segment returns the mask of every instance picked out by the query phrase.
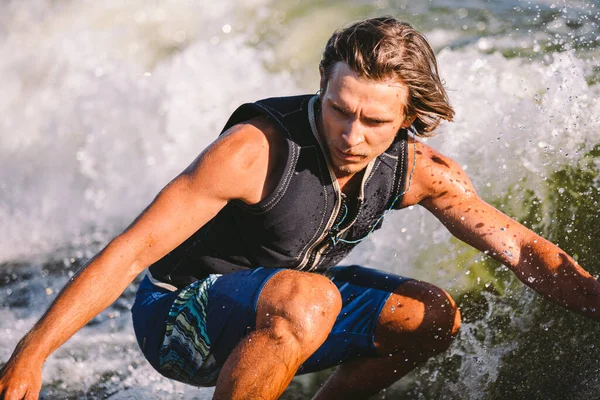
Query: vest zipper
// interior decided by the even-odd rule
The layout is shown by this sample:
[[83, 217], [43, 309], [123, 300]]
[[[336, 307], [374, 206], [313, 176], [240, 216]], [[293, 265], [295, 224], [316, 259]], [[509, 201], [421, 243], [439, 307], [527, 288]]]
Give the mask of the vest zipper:
[[369, 176], [371, 173], [374, 166], [375, 160], [372, 160], [368, 165], [365, 170], [361, 183], [358, 200], [357, 207], [354, 217], [350, 223], [343, 229], [338, 232], [336, 236], [341, 237], [347, 230], [351, 228], [358, 218], [364, 201], [364, 192], [365, 186]]
[[[347, 230], [351, 228], [358, 218], [360, 212], [364, 201], [364, 187], [366, 183], [367, 178], [371, 171], [374, 163], [370, 163], [366, 170], [362, 180], [361, 185], [356, 211], [354, 217], [350, 223], [346, 227], [335, 234], [335, 237], [341, 237]], [[310, 266], [309, 271], [315, 268], [318, 264], [322, 255], [330, 246], [332, 237], [329, 235], [331, 232], [331, 228], [327, 233], [326, 242], [314, 252], [309, 259], [309, 262], [306, 264]], [[334, 224], [334, 226], [339, 218], [339, 207]], [[340, 200], [340, 208], [342, 203]]]

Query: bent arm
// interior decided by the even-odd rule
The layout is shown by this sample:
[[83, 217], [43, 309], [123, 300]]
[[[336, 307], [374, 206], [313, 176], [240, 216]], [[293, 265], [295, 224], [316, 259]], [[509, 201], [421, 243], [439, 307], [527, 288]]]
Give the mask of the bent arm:
[[204, 188], [193, 183], [189, 172], [184, 172], [163, 189], [151, 204], [125, 232], [115, 238], [97, 255], [86, 264], [67, 284], [44, 315], [18, 345], [16, 355], [21, 353], [33, 362], [41, 363], [58, 347], [94, 317], [114, 302], [139, 273], [193, 233], [206, 220], [210, 219], [226, 203], [226, 199], [221, 199], [214, 195], [198, 195]]
[[147, 267], [165, 255], [211, 219], [233, 198], [249, 202], [260, 200], [268, 171], [270, 142], [266, 138], [264, 121], [255, 123], [238, 125], [203, 152], [188, 168], [165, 187], [154, 200], [126, 230], [114, 239], [70, 280], [47, 311], [31, 330], [19, 343], [12, 356], [0, 374], [0, 398], [21, 398], [27, 395], [36, 398], [41, 386], [41, 366], [48, 356], [95, 316], [115, 301], [136, 276]]
[[438, 185], [430, 185], [420, 203], [437, 217], [455, 237], [480, 250], [485, 252], [511, 269], [521, 281], [549, 299], [568, 309], [600, 321], [600, 283], [581, 267], [565, 252], [558, 247], [507, 216], [481, 199], [476, 193], [465, 173], [454, 161], [437, 153], [434, 157], [441, 157], [445, 163], [424, 163], [429, 169], [427, 176], [436, 176]]

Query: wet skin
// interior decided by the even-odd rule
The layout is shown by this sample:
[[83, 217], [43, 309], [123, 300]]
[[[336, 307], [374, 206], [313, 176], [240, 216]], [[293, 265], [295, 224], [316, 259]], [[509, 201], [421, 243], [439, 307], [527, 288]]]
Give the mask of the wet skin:
[[[214, 217], [230, 200], [238, 199], [250, 204], [256, 204], [270, 194], [281, 176], [287, 152], [284, 136], [265, 118], [256, 118], [232, 128], [212, 144], [187, 168], [161, 191], [154, 200], [126, 230], [115, 238], [68, 283], [42, 318], [21, 341], [0, 374], [0, 397], [7, 399], [37, 399], [41, 384], [41, 371], [44, 360], [73, 334], [118, 298], [138, 274], [172, 250]], [[401, 207], [419, 204], [434, 214], [456, 237], [496, 258], [510, 268], [525, 283], [551, 300], [600, 321], [600, 284], [560, 249], [503, 214], [479, 198], [466, 175], [457, 163], [418, 141], [415, 152], [409, 151], [408, 165], [417, 164], [409, 191], [402, 198]], [[256, 329], [237, 346], [223, 367], [215, 392], [215, 398], [275, 398], [281, 394], [301, 364], [325, 339], [339, 311], [340, 296], [333, 284], [320, 275], [295, 271], [283, 271], [267, 283], [259, 299]], [[361, 360], [340, 366], [318, 394], [317, 398], [365, 398], [392, 383], [428, 357], [447, 348], [460, 323], [460, 316], [452, 299], [442, 290], [424, 282], [409, 282], [398, 287], [385, 305], [376, 327], [375, 342], [381, 357]], [[352, 194], [356, 180], [367, 164], [389, 146], [399, 128], [413, 121], [405, 117], [406, 89], [401, 82], [375, 82], [359, 78], [342, 63], [336, 67], [323, 94], [323, 109], [319, 125], [340, 185], [346, 193]]]

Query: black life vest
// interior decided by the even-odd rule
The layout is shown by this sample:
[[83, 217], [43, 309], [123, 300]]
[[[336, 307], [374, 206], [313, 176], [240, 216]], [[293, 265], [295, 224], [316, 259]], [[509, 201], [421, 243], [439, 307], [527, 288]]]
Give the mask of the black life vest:
[[342, 229], [336, 229], [336, 219], [340, 213], [342, 196], [317, 132], [314, 120], [315, 108], [320, 106], [315, 95], [304, 95], [291, 97], [272, 98], [242, 105], [232, 115], [223, 130], [262, 114], [273, 121], [287, 140], [287, 163], [276, 189], [258, 204], [250, 205], [238, 200], [231, 201], [211, 220], [183, 243], [150, 267], [152, 277], [180, 288], [213, 272], [223, 274], [238, 270], [259, 267], [287, 268], [308, 271], [324, 271], [340, 262], [360, 240], [373, 230], [381, 226], [383, 213], [389, 208], [405, 186], [407, 173], [407, 130], [401, 129], [392, 145], [382, 154], [370, 163], [365, 171], [352, 221], [344, 223]]

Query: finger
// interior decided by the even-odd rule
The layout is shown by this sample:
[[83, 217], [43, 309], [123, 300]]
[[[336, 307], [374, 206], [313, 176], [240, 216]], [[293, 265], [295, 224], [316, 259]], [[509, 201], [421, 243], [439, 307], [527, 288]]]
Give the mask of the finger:
[[19, 400], [23, 399], [24, 395], [20, 389], [22, 388], [17, 388], [19, 389], [6, 389], [3, 397], [0, 397], [3, 400]]
[[26, 394], [24, 398], [24, 400], [37, 400], [39, 395], [40, 394], [36, 391], [33, 391], [29, 390]]

